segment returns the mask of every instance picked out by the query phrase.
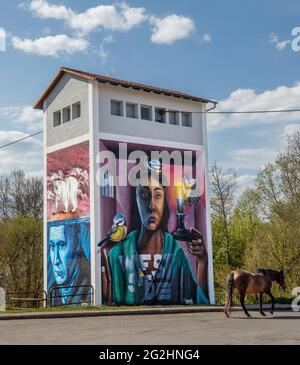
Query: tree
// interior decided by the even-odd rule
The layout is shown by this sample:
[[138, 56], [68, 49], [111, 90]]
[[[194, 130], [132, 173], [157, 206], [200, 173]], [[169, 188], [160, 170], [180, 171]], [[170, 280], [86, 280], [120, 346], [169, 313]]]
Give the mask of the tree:
[[287, 148], [283, 152], [279, 154], [274, 163], [270, 163], [258, 174], [256, 192], [259, 197], [259, 209], [261, 213], [261, 225], [254, 238], [252, 243], [248, 246], [246, 258], [247, 265], [252, 268], [265, 267], [267, 266], [275, 269], [284, 269], [286, 274], [289, 287], [299, 286], [300, 278], [300, 168], [300, 132], [289, 138]]
[[42, 218], [43, 214], [43, 184], [41, 178], [33, 177], [26, 177], [25, 174], [22, 170], [17, 170], [12, 172], [9, 176], [0, 177], [0, 219], [8, 219], [17, 216], [29, 216], [37, 218]]
[[12, 172], [9, 176], [0, 177], [0, 283], [7, 291], [32, 291], [41, 289], [43, 284], [43, 223], [42, 219], [43, 213], [43, 186], [41, 178], [34, 178], [26, 177], [22, 170]]
[[224, 171], [222, 167], [217, 166], [216, 161], [211, 169], [210, 176], [210, 182], [212, 190], [211, 204], [212, 216], [214, 251], [216, 260], [228, 265], [228, 267], [231, 263], [231, 246], [230, 223], [234, 207], [234, 194], [237, 187], [236, 178], [236, 174], [229, 171]]
[[0, 268], [1, 276], [6, 278], [5, 283], [6, 290], [13, 291], [28, 291], [41, 290], [43, 283], [43, 226], [42, 221], [32, 217], [15, 217], [7, 221], [0, 222]]

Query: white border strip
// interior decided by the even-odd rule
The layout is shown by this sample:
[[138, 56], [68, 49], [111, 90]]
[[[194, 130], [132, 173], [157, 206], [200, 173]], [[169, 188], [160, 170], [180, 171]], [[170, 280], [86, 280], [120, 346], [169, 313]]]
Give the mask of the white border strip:
[[[206, 221], [207, 237], [208, 263], [208, 285], [210, 304], [215, 304], [214, 278], [213, 265], [213, 253], [212, 243], [211, 220], [210, 204], [209, 187], [209, 180], [208, 176], [209, 172], [208, 159], [208, 154], [207, 131], [207, 122], [206, 113], [202, 113], [203, 138], [205, 159], [205, 174], [206, 196]], [[206, 106], [207, 105], [203, 104], [202, 109], [204, 111], [206, 111]]]
[[47, 153], [56, 152], [54, 151], [60, 150], [64, 148], [70, 147], [70, 146], [78, 144], [89, 140], [90, 139], [90, 135], [89, 133], [80, 136], [52, 146], [46, 148]]
[[47, 121], [46, 106], [46, 102], [44, 102], [43, 111], [43, 126], [44, 130], [43, 139], [44, 146], [43, 151], [43, 159], [44, 163], [43, 170], [43, 191], [44, 201], [43, 205], [44, 207], [43, 216], [44, 218], [43, 225], [43, 274], [44, 283], [43, 287], [47, 294], [48, 292], [48, 254], [48, 245], [47, 238], [48, 240], [47, 233], [48, 226], [47, 207], [48, 203], [47, 194], [47, 151], [46, 147], [47, 143]]
[[90, 226], [90, 234], [91, 243], [90, 241], [91, 255], [91, 283], [93, 286], [95, 291], [94, 302], [95, 305], [102, 305], [101, 276], [101, 258], [98, 252], [97, 244], [100, 240], [101, 235], [100, 228], [100, 213], [101, 209], [100, 202], [100, 186], [99, 189], [96, 181], [97, 165], [96, 158], [100, 148], [100, 143], [98, 138], [93, 138], [98, 135], [99, 125], [99, 92], [98, 83], [95, 81], [89, 83], [89, 123], [90, 141], [89, 145], [90, 151]]
[[109, 133], [99, 133], [98, 138], [102, 140], [108, 140], [120, 142], [123, 142], [139, 144], [155, 146], [160, 146], [174, 149], [193, 150], [198, 151], [196, 150], [202, 151], [204, 148], [204, 146], [191, 144], [181, 143], [171, 141], [151, 139], [144, 138], [140, 137], [136, 137], [125, 135], [121, 135]]

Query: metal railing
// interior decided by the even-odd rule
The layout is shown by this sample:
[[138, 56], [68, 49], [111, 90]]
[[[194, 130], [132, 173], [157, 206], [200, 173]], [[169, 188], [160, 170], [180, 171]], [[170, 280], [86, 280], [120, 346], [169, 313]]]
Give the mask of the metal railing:
[[38, 308], [42, 306], [47, 308], [48, 297], [46, 291], [42, 290], [38, 290], [36, 291], [31, 291], [11, 292], [7, 292], [6, 295], [6, 307], [13, 310], [20, 309]]
[[[48, 303], [49, 307], [62, 306], [84, 304], [89, 305], [93, 305], [94, 301], [94, 287], [91, 285], [78, 285], [76, 286], [57, 286], [50, 289], [48, 299]], [[86, 292], [74, 293], [72, 290], [70, 294], [67, 293], [61, 294], [62, 289], [79, 289], [81, 288], [86, 288], [89, 290]], [[76, 297], [80, 297], [80, 301], [66, 300], [67, 299]]]
[[[226, 301], [226, 291], [217, 291], [219, 290], [215, 291], [215, 304], [218, 305], [225, 305]], [[259, 304], [259, 295], [249, 294], [245, 296], [245, 304]], [[233, 304], [236, 305], [240, 305], [240, 297], [237, 291], [233, 292]], [[263, 304], [265, 304], [269, 303], [270, 299], [270, 298], [265, 295], [263, 297]]]

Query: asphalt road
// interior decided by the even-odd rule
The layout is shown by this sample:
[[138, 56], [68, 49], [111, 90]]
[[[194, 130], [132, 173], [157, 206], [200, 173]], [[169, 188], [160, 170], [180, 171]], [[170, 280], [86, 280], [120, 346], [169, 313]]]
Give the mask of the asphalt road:
[[186, 344], [194, 345], [209, 344], [300, 344], [300, 313], [286, 312], [276, 312], [274, 316], [261, 317], [257, 312], [251, 312], [253, 318], [246, 318], [242, 312], [234, 312], [232, 318], [226, 320], [223, 313], [208, 313], [148, 315], [80, 318], [36, 319], [0, 321], [0, 344], [84, 344], [109, 345], [116, 344], [120, 345], [137, 344], [147, 345], [169, 344]]

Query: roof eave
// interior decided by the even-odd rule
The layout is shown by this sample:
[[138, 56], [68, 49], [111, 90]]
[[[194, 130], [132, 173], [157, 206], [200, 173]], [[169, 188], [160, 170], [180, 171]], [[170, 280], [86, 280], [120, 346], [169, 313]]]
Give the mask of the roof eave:
[[42, 94], [40, 98], [36, 102], [33, 108], [36, 109], [43, 110], [43, 105], [44, 101], [50, 94], [58, 82], [65, 73], [85, 79], [91, 81], [96, 81], [104, 83], [108, 83], [125, 87], [133, 87], [138, 90], [142, 90], [146, 92], [155, 92], [162, 95], [172, 96], [175, 97], [198, 102], [209, 103], [217, 104], [217, 101], [202, 98], [174, 91], [161, 89], [153, 87], [153, 89], [149, 86], [145, 85], [141, 85], [135, 84], [133, 85], [129, 82], [123, 81], [122, 80], [123, 84], [119, 83], [114, 83], [112, 79], [111, 83], [108, 79], [101, 79], [96, 75], [85, 72], [80, 71], [61, 67], [56, 75]]

